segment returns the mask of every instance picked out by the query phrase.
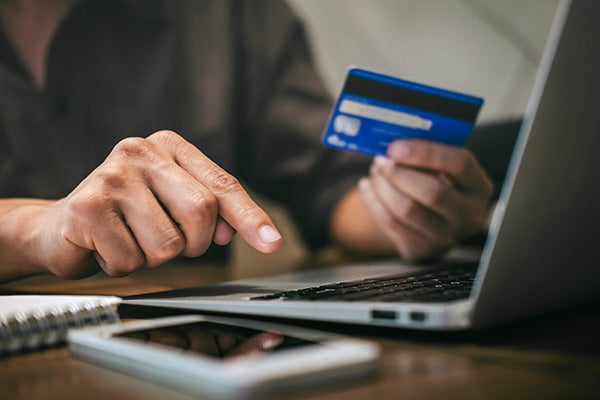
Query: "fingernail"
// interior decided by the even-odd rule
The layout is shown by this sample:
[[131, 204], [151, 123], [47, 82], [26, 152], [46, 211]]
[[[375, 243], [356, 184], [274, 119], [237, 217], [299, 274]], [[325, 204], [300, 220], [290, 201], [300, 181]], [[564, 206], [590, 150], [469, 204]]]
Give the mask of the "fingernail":
[[390, 143], [388, 150], [388, 154], [391, 158], [396, 159], [402, 159], [408, 157], [410, 154], [410, 148], [405, 143], [399, 142], [395, 142], [391, 144]]
[[281, 237], [280, 233], [274, 228], [272, 226], [268, 225], [264, 225], [259, 228], [258, 232], [259, 238], [263, 243], [268, 244], [278, 241]]
[[276, 347], [281, 344], [282, 340], [282, 338], [278, 337], [270, 337], [260, 342], [261, 350], [270, 350]]
[[377, 156], [375, 157], [374, 157], [373, 161], [370, 167], [370, 173], [371, 175], [380, 174], [383, 170], [388, 162], [388, 158], [381, 156]]
[[372, 175], [378, 174], [381, 172], [381, 168], [377, 163], [373, 162], [370, 167], [369, 172]]
[[374, 157], [374, 164], [379, 167], [382, 168], [386, 166], [389, 162], [389, 159], [385, 157], [379, 155]]
[[361, 178], [358, 183], [358, 186], [360, 190], [364, 190], [368, 189], [368, 188], [370, 184], [369, 180], [366, 178]]
[[93, 254], [96, 260], [102, 269], [106, 269], [106, 267], [111, 268], [111, 267], [101, 255], [95, 251], [94, 250]]

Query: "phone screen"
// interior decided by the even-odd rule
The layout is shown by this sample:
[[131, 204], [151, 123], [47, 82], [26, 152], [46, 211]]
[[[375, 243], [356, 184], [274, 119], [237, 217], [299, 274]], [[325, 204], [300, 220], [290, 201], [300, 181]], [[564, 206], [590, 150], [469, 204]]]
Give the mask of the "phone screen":
[[139, 340], [150, 343], [165, 345], [179, 349], [183, 352], [191, 352], [222, 359], [227, 358], [261, 354], [267, 354], [281, 350], [313, 345], [318, 343], [270, 331], [262, 331], [244, 327], [207, 322], [197, 322], [193, 323], [120, 333], [115, 336]]

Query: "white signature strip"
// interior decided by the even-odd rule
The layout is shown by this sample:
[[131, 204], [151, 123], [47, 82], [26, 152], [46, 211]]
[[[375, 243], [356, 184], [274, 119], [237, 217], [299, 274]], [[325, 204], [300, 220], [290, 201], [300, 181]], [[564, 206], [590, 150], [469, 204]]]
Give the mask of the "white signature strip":
[[340, 105], [339, 111], [344, 113], [378, 120], [384, 122], [415, 129], [430, 130], [433, 124], [431, 120], [424, 119], [416, 115], [392, 110], [376, 106], [366, 104], [350, 100], [343, 100]]

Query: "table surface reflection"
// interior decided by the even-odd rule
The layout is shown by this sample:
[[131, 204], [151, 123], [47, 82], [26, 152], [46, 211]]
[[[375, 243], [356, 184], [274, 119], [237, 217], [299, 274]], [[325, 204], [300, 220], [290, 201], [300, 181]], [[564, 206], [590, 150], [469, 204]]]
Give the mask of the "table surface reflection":
[[[468, 333], [431, 333], [356, 326], [346, 326], [318, 323], [301, 323], [306, 326], [347, 334], [375, 341], [382, 346], [381, 371], [377, 376], [354, 382], [286, 394], [277, 398], [341, 399], [420, 399], [429, 398], [462, 399], [470, 398], [503, 399], [512, 398], [597, 399], [600, 387], [600, 301], [557, 313], [484, 332]], [[198, 398], [149, 382], [115, 372], [72, 358], [64, 346], [0, 359], [0, 399], [85, 399], [181, 399]], [[100, 274], [86, 279], [69, 281], [46, 276], [38, 276], [3, 285], [3, 290], [52, 293], [129, 295], [219, 282], [231, 278], [227, 268], [218, 265], [192, 266], [171, 265], [137, 272], [125, 278], [111, 278]]]

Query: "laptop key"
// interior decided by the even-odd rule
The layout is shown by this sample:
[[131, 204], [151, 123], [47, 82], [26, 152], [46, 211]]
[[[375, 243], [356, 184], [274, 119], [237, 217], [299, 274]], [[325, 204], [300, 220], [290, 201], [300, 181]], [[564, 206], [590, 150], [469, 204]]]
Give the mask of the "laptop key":
[[300, 300], [315, 301], [383, 301], [387, 302], [400, 301], [442, 301], [465, 298], [469, 296], [474, 280], [475, 266], [459, 267], [446, 270], [439, 270], [426, 272], [409, 276], [391, 276], [335, 283], [254, 297], [253, 300], [277, 300], [296, 301]]

